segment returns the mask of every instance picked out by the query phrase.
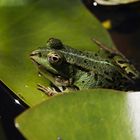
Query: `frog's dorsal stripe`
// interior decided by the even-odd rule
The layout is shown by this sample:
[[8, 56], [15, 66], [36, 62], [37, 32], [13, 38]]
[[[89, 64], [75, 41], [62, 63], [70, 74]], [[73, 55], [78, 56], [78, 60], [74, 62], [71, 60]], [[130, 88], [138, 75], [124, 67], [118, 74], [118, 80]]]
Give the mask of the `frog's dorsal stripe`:
[[[69, 64], [74, 64], [79, 66], [83, 65], [81, 66], [85, 66], [85, 68], [87, 68], [87, 64], [91, 65], [90, 66], [90, 69], [94, 64], [98, 65], [96, 64], [102, 64], [109, 65], [113, 67], [114, 65], [110, 63], [105, 60], [98, 60], [92, 57], [86, 56], [87, 55], [85, 54], [89, 52], [86, 52], [82, 54], [81, 54], [77, 52], [69, 52], [61, 50], [59, 51], [64, 55], [66, 60], [67, 60], [67, 62], [71, 63]], [[84, 64], [86, 61], [86, 65]], [[65, 56], [69, 56], [70, 57], [67, 57]]]

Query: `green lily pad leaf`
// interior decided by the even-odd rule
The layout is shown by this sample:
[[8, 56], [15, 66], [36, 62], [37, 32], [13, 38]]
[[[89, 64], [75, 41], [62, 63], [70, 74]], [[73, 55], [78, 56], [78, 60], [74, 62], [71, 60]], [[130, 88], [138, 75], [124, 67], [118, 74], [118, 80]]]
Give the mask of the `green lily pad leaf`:
[[95, 0], [98, 4], [105, 5], [113, 5], [126, 4], [134, 2], [140, 1], [140, 0]]
[[30, 60], [29, 55], [32, 51], [41, 46], [45, 44], [49, 37], [55, 37], [61, 39], [64, 43], [76, 48], [92, 50], [97, 51], [97, 46], [90, 39], [94, 37], [109, 47], [113, 47], [113, 44], [109, 36], [106, 31], [98, 21], [85, 7], [80, 0], [66, 0], [62, 2], [55, 0], [48, 1], [44, 0], [37, 0], [25, 1], [25, 4], [16, 3], [18, 2], [16, 1], [14, 6], [14, 1], [8, 5], [8, 0], [7, 0], [4, 7], [1, 3], [0, 8], [0, 42], [0, 79], [18, 96], [26, 103], [30, 106], [35, 105], [45, 100], [48, 97], [41, 92], [37, 90], [37, 84], [47, 84], [47, 80], [42, 77], [38, 76], [37, 70]]
[[29, 2], [26, 0], [11, 0], [13, 1], [9, 0], [1, 0], [0, 2], [0, 6], [21, 6], [27, 4]]
[[16, 119], [16, 126], [23, 134], [28, 140], [48, 140], [46, 139], [55, 140], [103, 140], [101, 139], [108, 140], [140, 140], [139, 130], [140, 124], [140, 120], [139, 116], [140, 114], [139, 107], [140, 93], [127, 93], [118, 91], [102, 89], [93, 89], [95, 90], [90, 90], [74, 93], [66, 94], [50, 98], [50, 99], [33, 108], [28, 110]]

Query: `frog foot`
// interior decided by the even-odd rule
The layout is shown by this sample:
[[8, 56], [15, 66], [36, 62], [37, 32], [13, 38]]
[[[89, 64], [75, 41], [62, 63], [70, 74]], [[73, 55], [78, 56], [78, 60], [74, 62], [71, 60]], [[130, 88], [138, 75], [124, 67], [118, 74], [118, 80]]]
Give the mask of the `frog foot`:
[[40, 84], [36, 85], [38, 86], [37, 89], [43, 92], [48, 96], [53, 96], [57, 94], [58, 93], [54, 88], [46, 87]]

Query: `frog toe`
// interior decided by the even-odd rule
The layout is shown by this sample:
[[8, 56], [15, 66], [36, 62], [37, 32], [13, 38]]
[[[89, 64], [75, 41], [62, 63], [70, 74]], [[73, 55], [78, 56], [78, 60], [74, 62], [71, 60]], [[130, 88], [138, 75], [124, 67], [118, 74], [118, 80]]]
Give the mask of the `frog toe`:
[[57, 90], [56, 92], [55, 89], [48, 87], [46, 87], [40, 84], [36, 85], [39, 86], [36, 88], [44, 93], [48, 96], [55, 96], [53, 95], [57, 94]]

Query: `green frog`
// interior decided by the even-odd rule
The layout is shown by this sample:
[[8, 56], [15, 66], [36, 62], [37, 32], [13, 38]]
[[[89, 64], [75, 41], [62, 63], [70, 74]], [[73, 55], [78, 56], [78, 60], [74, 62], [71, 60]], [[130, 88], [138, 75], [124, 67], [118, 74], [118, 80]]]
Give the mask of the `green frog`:
[[121, 90], [133, 90], [136, 80], [139, 79], [140, 75], [133, 65], [129, 63], [129, 62], [120, 52], [112, 50], [108, 48], [98, 41], [94, 39], [94, 41], [100, 48], [98, 52], [86, 51], [81, 51], [77, 49], [72, 48], [69, 46], [62, 43], [61, 40], [54, 38], [50, 38], [44, 47], [38, 49], [34, 51], [30, 54], [31, 59], [35, 62], [41, 75], [48, 79], [51, 83], [49, 87], [44, 86], [39, 84], [38, 89], [44, 92], [49, 96], [52, 96], [59, 93], [72, 91], [79, 90], [97, 88], [107, 88]]

